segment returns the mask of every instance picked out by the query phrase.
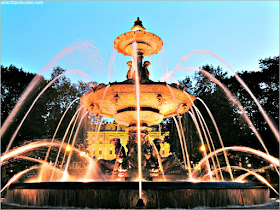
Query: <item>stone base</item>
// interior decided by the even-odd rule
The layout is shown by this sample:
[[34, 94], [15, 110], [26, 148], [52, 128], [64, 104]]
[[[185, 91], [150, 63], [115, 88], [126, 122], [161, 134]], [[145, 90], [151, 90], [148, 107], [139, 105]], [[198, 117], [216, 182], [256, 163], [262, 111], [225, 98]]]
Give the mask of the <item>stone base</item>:
[[[14, 203], [21, 205], [57, 207], [102, 208], [112, 208], [117, 209], [121, 208], [130, 209], [134, 209], [139, 199], [138, 182], [91, 182], [87, 183], [75, 182], [44, 182], [40, 183], [22, 183], [12, 184], [8, 190], [7, 197], [7, 202]], [[263, 185], [252, 183], [211, 182], [202, 182], [198, 183], [184, 182], [143, 182], [143, 194], [142, 198], [146, 208], [184, 208], [207, 207], [222, 207], [238, 205], [253, 205], [265, 203], [269, 201], [269, 189]]]

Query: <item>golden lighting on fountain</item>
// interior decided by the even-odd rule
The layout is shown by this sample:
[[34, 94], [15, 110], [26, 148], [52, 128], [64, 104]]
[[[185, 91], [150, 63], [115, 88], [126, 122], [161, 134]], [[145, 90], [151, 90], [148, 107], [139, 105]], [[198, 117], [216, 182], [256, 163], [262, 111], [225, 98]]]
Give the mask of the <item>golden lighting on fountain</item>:
[[201, 182], [201, 180], [193, 178], [187, 180], [190, 182], [195, 183]]
[[241, 183], [245, 183], [246, 181], [242, 179], [237, 179], [235, 180], [234, 181], [234, 182]]
[[131, 31], [145, 31], [147, 30], [143, 27], [142, 22], [139, 18], [139, 16], [136, 21], [133, 23], [135, 23], [133, 27], [132, 26]]
[[90, 179], [80, 179], [79, 182], [83, 182], [86, 183], [90, 182], [94, 182], [96, 180]]
[[[163, 82], [156, 82], [149, 80], [148, 75], [144, 80], [142, 76], [139, 78], [140, 82], [139, 88], [140, 94], [139, 104], [140, 106], [140, 120], [141, 124], [140, 129], [146, 129], [148, 126], [157, 125], [162, 122], [163, 119], [167, 118], [188, 112], [193, 103], [196, 98], [184, 91], [183, 87], [176, 85], [172, 85], [170, 86]], [[127, 81], [111, 83], [109, 85], [101, 84], [92, 89], [80, 99], [83, 105], [91, 112], [98, 115], [113, 118], [119, 124], [127, 126], [134, 125], [137, 125], [138, 120], [137, 107], [136, 87], [134, 79], [127, 78]], [[137, 52], [137, 59], [133, 57], [133, 60], [137, 60], [137, 65], [139, 65], [141, 75], [143, 75], [144, 70], [148, 68], [142, 65], [142, 60], [145, 56], [149, 56], [155, 54], [162, 49], [163, 43], [161, 39], [156, 35], [146, 31], [142, 24], [142, 21], [138, 18], [130, 31], [117, 37], [114, 43], [114, 48], [121, 54], [132, 56], [132, 44], [135, 43], [138, 45], [133, 44], [135, 49], [133, 50]], [[134, 127], [132, 126], [128, 129], [134, 129]]]
[[139, 18], [133, 23], [135, 23], [134, 25], [129, 32], [122, 34], [115, 39], [114, 43], [114, 47], [118, 52], [123, 54], [125, 55], [132, 56], [132, 43], [137, 42], [137, 51], [141, 51], [143, 54], [143, 56], [150, 56], [154, 54], [156, 54], [162, 49], [163, 43], [161, 39], [161, 38], [154, 34], [146, 31], [147, 30], [143, 27], [142, 22]]

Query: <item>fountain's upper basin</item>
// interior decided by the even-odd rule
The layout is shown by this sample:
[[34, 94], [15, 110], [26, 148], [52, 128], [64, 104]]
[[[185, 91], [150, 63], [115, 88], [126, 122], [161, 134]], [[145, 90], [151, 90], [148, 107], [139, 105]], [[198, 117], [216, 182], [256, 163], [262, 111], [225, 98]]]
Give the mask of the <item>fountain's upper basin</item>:
[[[157, 82], [153, 82], [149, 84], [140, 84], [140, 110], [141, 108], [140, 120], [141, 124], [146, 124], [149, 126], [156, 125], [166, 118], [187, 112], [193, 104], [195, 97], [189, 94], [186, 94], [183, 90], [176, 88], [167, 86], [166, 83]], [[113, 83], [109, 86], [105, 85], [99, 89], [93, 90], [90, 91], [81, 98], [82, 103], [86, 106], [89, 111], [95, 114], [102, 116], [113, 118], [120, 124], [127, 125], [136, 124], [137, 120], [136, 105], [137, 107], [136, 88], [135, 84]]]
[[[139, 196], [138, 182], [89, 182], [85, 183], [81, 182], [44, 182], [40, 183], [21, 183], [13, 184], [9, 187], [7, 195], [7, 202], [16, 203], [21, 205], [42, 206], [56, 206], [88, 208], [109, 208], [120, 209], [118, 208], [132, 209], [136, 207]], [[269, 201], [269, 192], [268, 188], [260, 184], [252, 183], [216, 182], [200, 182], [196, 183], [180, 181], [178, 182], [143, 182], [142, 198], [144, 201], [146, 208], [184, 208], [207, 207], [222, 207], [236, 205], [253, 205], [265, 203]]]

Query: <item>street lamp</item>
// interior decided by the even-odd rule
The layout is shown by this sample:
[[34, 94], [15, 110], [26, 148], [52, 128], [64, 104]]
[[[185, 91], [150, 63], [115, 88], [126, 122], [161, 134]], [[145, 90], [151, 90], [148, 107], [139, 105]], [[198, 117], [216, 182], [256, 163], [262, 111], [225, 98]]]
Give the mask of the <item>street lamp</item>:
[[205, 152], [206, 150], [206, 148], [203, 144], [200, 148], [201, 153], [202, 152]]
[[67, 145], [66, 150], [68, 153], [71, 149], [71, 146], [69, 145]]

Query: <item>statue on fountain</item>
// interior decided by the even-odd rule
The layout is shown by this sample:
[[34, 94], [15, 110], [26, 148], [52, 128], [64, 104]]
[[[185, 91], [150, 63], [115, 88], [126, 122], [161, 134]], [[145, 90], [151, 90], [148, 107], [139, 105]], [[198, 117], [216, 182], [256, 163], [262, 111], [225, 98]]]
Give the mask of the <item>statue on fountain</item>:
[[[150, 177], [156, 177], [160, 174], [162, 169], [165, 173], [174, 174], [186, 174], [186, 170], [183, 168], [182, 164], [176, 156], [175, 154], [172, 154], [167, 157], [161, 157], [160, 153], [161, 145], [164, 141], [164, 140], [157, 138], [151, 141], [146, 130], [142, 134], [142, 145], [141, 149], [142, 155], [142, 167], [143, 173], [146, 178]], [[111, 175], [112, 173], [120, 177], [133, 177], [137, 173], [138, 165], [137, 152], [137, 148], [138, 150], [136, 137], [137, 133], [133, 132], [130, 132], [128, 143], [125, 147], [127, 148], [127, 155], [125, 148], [121, 144], [119, 138], [110, 139], [112, 140], [109, 142], [115, 146], [115, 150], [116, 158], [112, 160], [99, 159], [98, 164], [101, 170], [104, 174]], [[161, 162], [162, 168], [159, 167]]]
[[120, 140], [119, 138], [115, 138], [113, 139], [109, 142], [115, 146], [115, 150], [116, 158], [112, 160], [99, 159], [98, 162], [97, 162], [100, 168], [103, 173], [107, 173], [117, 172], [119, 168], [126, 168], [126, 162], [123, 161], [125, 157], [126, 159], [126, 153], [124, 147], [121, 145]]

